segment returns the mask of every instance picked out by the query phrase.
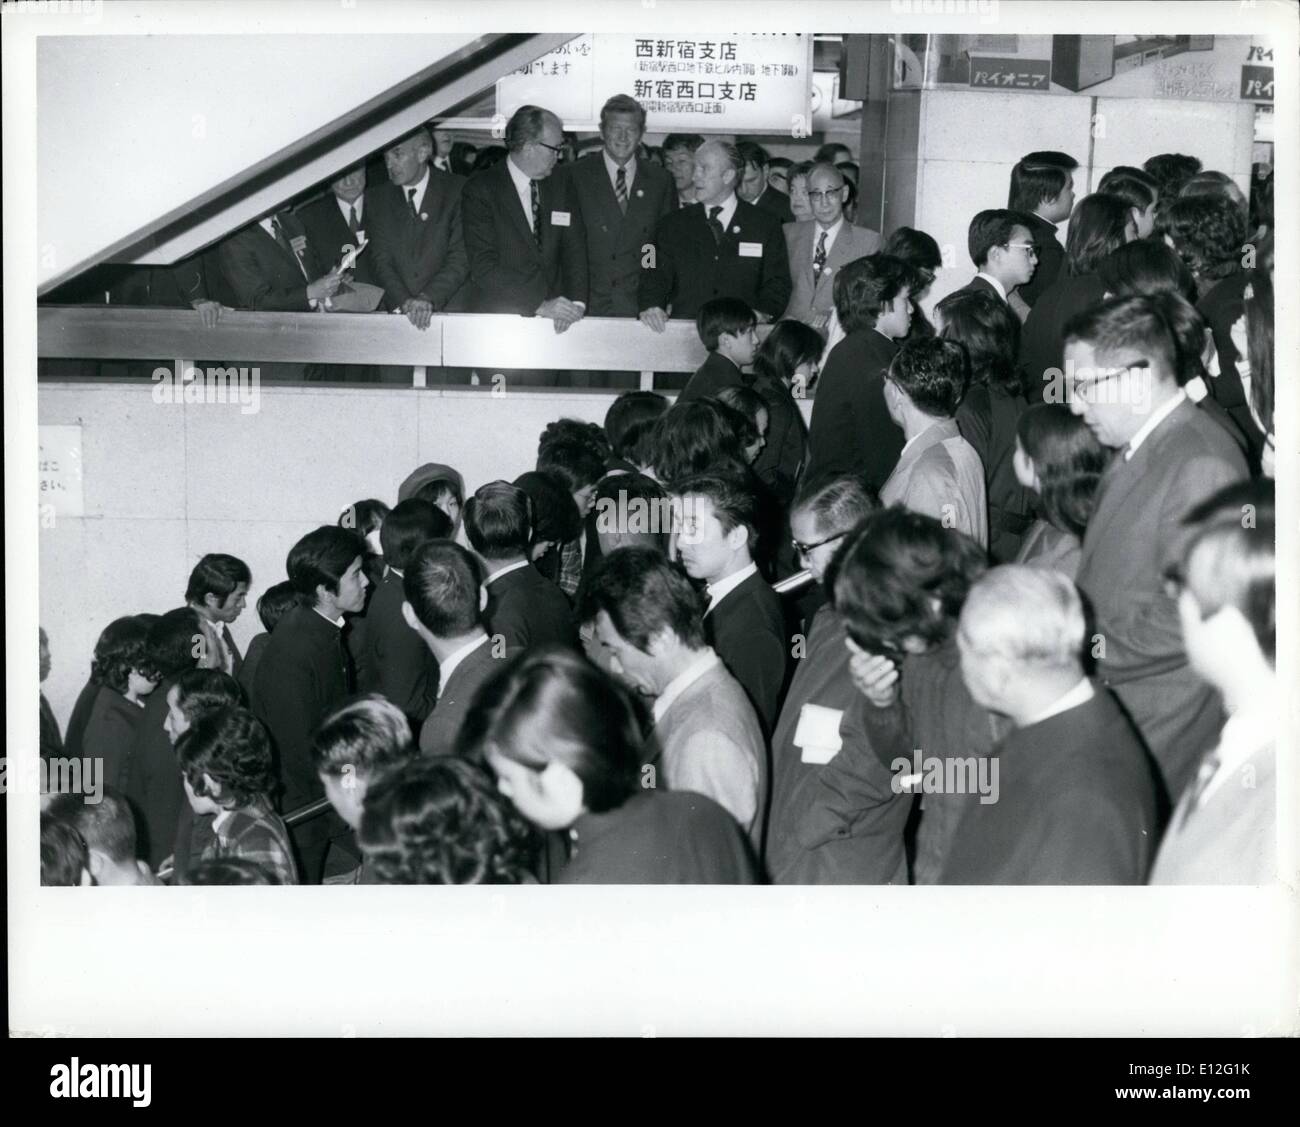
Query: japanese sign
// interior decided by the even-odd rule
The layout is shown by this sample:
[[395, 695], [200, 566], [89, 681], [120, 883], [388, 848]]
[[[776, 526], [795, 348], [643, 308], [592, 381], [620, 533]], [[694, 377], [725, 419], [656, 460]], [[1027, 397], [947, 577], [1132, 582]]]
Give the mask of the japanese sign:
[[972, 61], [970, 76], [970, 86], [1004, 89], [1016, 89], [1048, 91], [1051, 65], [1047, 60], [983, 57]]
[[648, 132], [786, 132], [801, 126], [811, 132], [812, 35], [779, 34], [711, 35], [692, 38], [602, 34], [580, 36], [497, 82], [496, 110], [507, 117], [522, 104], [533, 103], [554, 110], [570, 129], [596, 128], [604, 100], [616, 93], [626, 93], [640, 101], [646, 110]]
[[38, 483], [40, 506], [52, 506], [52, 510], [57, 516], [78, 517], [84, 515], [82, 465], [82, 429], [80, 425], [43, 425], [38, 427], [38, 448], [39, 460]]

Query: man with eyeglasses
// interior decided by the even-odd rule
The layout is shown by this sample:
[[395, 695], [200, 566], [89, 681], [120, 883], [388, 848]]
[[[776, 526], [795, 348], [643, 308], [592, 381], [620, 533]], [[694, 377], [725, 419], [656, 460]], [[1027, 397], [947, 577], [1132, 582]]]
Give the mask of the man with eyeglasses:
[[833, 280], [840, 267], [859, 258], [876, 253], [882, 244], [879, 233], [851, 224], [843, 212], [849, 189], [842, 171], [827, 163], [814, 164], [807, 177], [807, 193], [813, 219], [786, 224], [783, 229], [791, 268], [793, 291], [782, 318], [800, 320], [825, 334], [833, 308]]
[[1224, 429], [1192, 403], [1177, 383], [1176, 342], [1156, 300], [1145, 295], [1110, 300], [1073, 317], [1065, 326], [1065, 386], [1071, 410], [1085, 422], [1102, 444], [1116, 452], [1102, 479], [1083, 542], [1077, 582], [1092, 602], [1096, 625], [1089, 644], [1103, 682], [1113, 687], [1139, 728], [1160, 769], [1168, 798], [1175, 803], [1194, 773], [1198, 757], [1214, 739], [1223, 722], [1220, 698], [1189, 669], [1175, 601], [1165, 589], [1162, 576], [1169, 563], [1179, 560], [1189, 533], [1182, 522], [1190, 510], [1216, 491], [1248, 476], [1244, 458]]
[[[464, 240], [470, 267], [469, 308], [471, 312], [506, 313], [550, 318], [559, 334], [585, 316], [588, 293], [588, 268], [583, 215], [569, 176], [553, 175], [563, 149], [563, 125], [554, 112], [527, 104], [512, 114], [505, 131], [506, 159], [466, 181], [462, 197]], [[558, 372], [508, 372], [508, 379], [515, 384], [555, 385]]]
[[956, 293], [979, 292], [988, 293], [1009, 304], [1016, 288], [1030, 281], [1034, 274], [1038, 259], [1038, 249], [1030, 232], [1030, 219], [1022, 213], [1005, 209], [989, 209], [976, 213], [968, 226], [968, 252], [977, 269], [976, 276]]

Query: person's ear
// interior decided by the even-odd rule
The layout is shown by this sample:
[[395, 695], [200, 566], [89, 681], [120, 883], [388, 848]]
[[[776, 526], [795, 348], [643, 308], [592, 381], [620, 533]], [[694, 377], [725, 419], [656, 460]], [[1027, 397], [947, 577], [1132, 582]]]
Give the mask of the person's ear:
[[429, 632], [420, 621], [409, 601], [404, 600], [401, 609], [402, 615], [408, 626], [422, 638], [429, 636]]
[[211, 799], [215, 802], [219, 803], [222, 797], [222, 787], [205, 771], [202, 776], [207, 798]]
[[479, 612], [485, 612], [489, 599], [487, 588], [480, 584], [479, 591]]
[[647, 647], [645, 651], [652, 658], [659, 658], [672, 643], [674, 636], [671, 628], [665, 625], [647, 639]]
[[204, 595], [203, 601], [205, 608], [211, 611], [217, 611], [221, 609], [222, 605], [222, 600], [217, 597], [214, 592], [209, 592]]
[[725, 541], [730, 550], [737, 551], [743, 546], [747, 546], [749, 535], [749, 530], [744, 524], [738, 524], [726, 533]]

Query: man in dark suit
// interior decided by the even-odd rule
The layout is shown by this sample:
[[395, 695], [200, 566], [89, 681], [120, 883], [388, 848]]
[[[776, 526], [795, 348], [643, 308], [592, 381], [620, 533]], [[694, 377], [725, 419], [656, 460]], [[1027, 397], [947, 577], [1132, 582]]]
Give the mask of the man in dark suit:
[[1113, 299], [1074, 317], [1064, 329], [1070, 405], [1104, 445], [1117, 451], [1102, 479], [1084, 539], [1077, 583], [1092, 602], [1097, 630], [1092, 647], [1103, 682], [1114, 688], [1159, 764], [1168, 799], [1175, 803], [1194, 772], [1197, 758], [1215, 738], [1222, 723], [1221, 701], [1188, 667], [1176, 603], [1165, 588], [1164, 570], [1177, 561], [1189, 533], [1181, 524], [1188, 511], [1218, 489], [1247, 476], [1244, 458], [1223, 427], [1195, 407], [1177, 383], [1176, 343], [1155, 299], [1140, 296]]
[[[365, 604], [364, 541], [352, 531], [324, 525], [297, 541], [287, 557], [287, 574], [302, 602], [277, 622], [257, 669], [251, 700], [253, 712], [265, 723], [275, 743], [281, 787], [281, 809], [285, 814], [325, 797], [323, 785], [312, 761], [311, 748], [313, 735], [324, 716], [347, 696], [350, 690], [348, 661], [341, 635], [345, 612], [358, 613]], [[291, 831], [304, 883], [320, 883], [330, 842], [347, 838], [346, 826], [331, 812], [293, 826]]]
[[438, 664], [442, 673], [435, 704], [419, 734], [419, 747], [426, 754], [453, 754], [462, 724], [479, 688], [502, 664], [509, 651], [490, 640], [480, 618], [487, 603], [487, 592], [481, 585], [481, 568], [469, 551], [445, 538], [423, 546], [410, 562], [402, 582], [405, 599], [401, 610], [407, 625]]
[[1027, 283], [1035, 275], [1038, 251], [1031, 235], [1029, 218], [1021, 213], [1004, 209], [990, 209], [976, 213], [968, 226], [968, 252], [978, 271], [973, 279], [954, 293], [985, 292], [1007, 303], [1015, 289]]
[[[368, 228], [371, 219], [370, 206], [374, 193], [367, 190], [365, 164], [358, 164], [344, 172], [329, 185], [329, 191], [311, 200], [296, 210], [318, 261], [323, 265], [336, 265], [348, 250], [357, 247], [362, 240], [373, 237]], [[357, 282], [380, 285], [374, 271], [374, 247], [356, 258], [353, 276]]]
[[551, 644], [577, 646], [577, 636], [568, 599], [556, 584], [545, 578], [530, 562], [535, 523], [532, 502], [523, 489], [502, 480], [483, 485], [465, 505], [463, 522], [469, 543], [482, 559], [487, 573], [484, 582], [488, 598], [485, 614], [489, 635], [510, 651]]
[[[963, 679], [975, 703], [1011, 720], [1015, 728], [981, 764], [975, 780], [979, 798], [966, 803], [939, 876], [939, 884], [1144, 884], [1157, 838], [1156, 790], [1153, 770], [1137, 730], [1108, 690], [1096, 688], [1083, 672], [1081, 642], [1086, 632], [1083, 604], [1073, 583], [1059, 572], [1017, 564], [994, 568], [974, 584], [963, 606], [957, 638]], [[903, 760], [901, 770], [915, 768]]]
[[717, 297], [735, 297], [750, 304], [762, 322], [779, 317], [786, 307], [792, 287], [784, 237], [779, 219], [736, 197], [744, 164], [735, 146], [718, 141], [708, 141], [696, 151], [694, 180], [697, 203], [666, 216], [658, 225], [650, 265], [643, 265], [639, 288], [639, 318], [655, 332], [662, 332], [669, 317], [694, 320], [704, 302]]
[[1032, 308], [1041, 294], [1057, 279], [1065, 265], [1065, 253], [1057, 234], [1058, 224], [1068, 219], [1074, 206], [1073, 172], [1078, 166], [1077, 160], [1062, 152], [1044, 151], [1027, 154], [1012, 168], [1008, 207], [1024, 215], [1027, 220], [1030, 238], [1038, 250], [1038, 264], [1032, 278], [1014, 291], [1027, 307]]
[[217, 660], [214, 666], [238, 679], [242, 665], [242, 657], [228, 626], [243, 613], [252, 576], [247, 564], [233, 556], [211, 552], [202, 557], [191, 573], [185, 595], [186, 602], [207, 622], [218, 642]]
[[792, 222], [794, 218], [788, 198], [785, 194], [770, 186], [767, 175], [769, 160], [768, 152], [755, 142], [739, 141], [736, 146], [744, 162], [744, 170], [737, 192], [740, 198], [775, 216], [782, 223]]
[[378, 693], [403, 710], [415, 732], [434, 707], [439, 685], [439, 669], [436, 661], [407, 623], [403, 613], [403, 577], [410, 562], [427, 543], [450, 536], [454, 530], [449, 516], [428, 501], [412, 498], [395, 505], [381, 525], [380, 541], [387, 570], [369, 599], [357, 668], [357, 691]]

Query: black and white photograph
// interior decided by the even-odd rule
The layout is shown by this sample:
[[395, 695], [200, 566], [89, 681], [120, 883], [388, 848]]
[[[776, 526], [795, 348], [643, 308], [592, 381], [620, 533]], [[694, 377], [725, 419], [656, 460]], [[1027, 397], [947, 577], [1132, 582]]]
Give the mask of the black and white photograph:
[[[590, 1037], [1293, 1038], [1300, 1034], [1300, 802], [1297, 798], [1297, 3], [703, 2], [520, 3], [8, 0], [3, 4], [7, 742], [4, 762], [11, 1038], [58, 1037], [36, 1093], [149, 1106], [149, 1071], [109, 1076], [75, 1039], [146, 1038]], [[1252, 1074], [1212, 1075], [1150, 1053], [1094, 1077], [1098, 1102], [1249, 1100]]]

